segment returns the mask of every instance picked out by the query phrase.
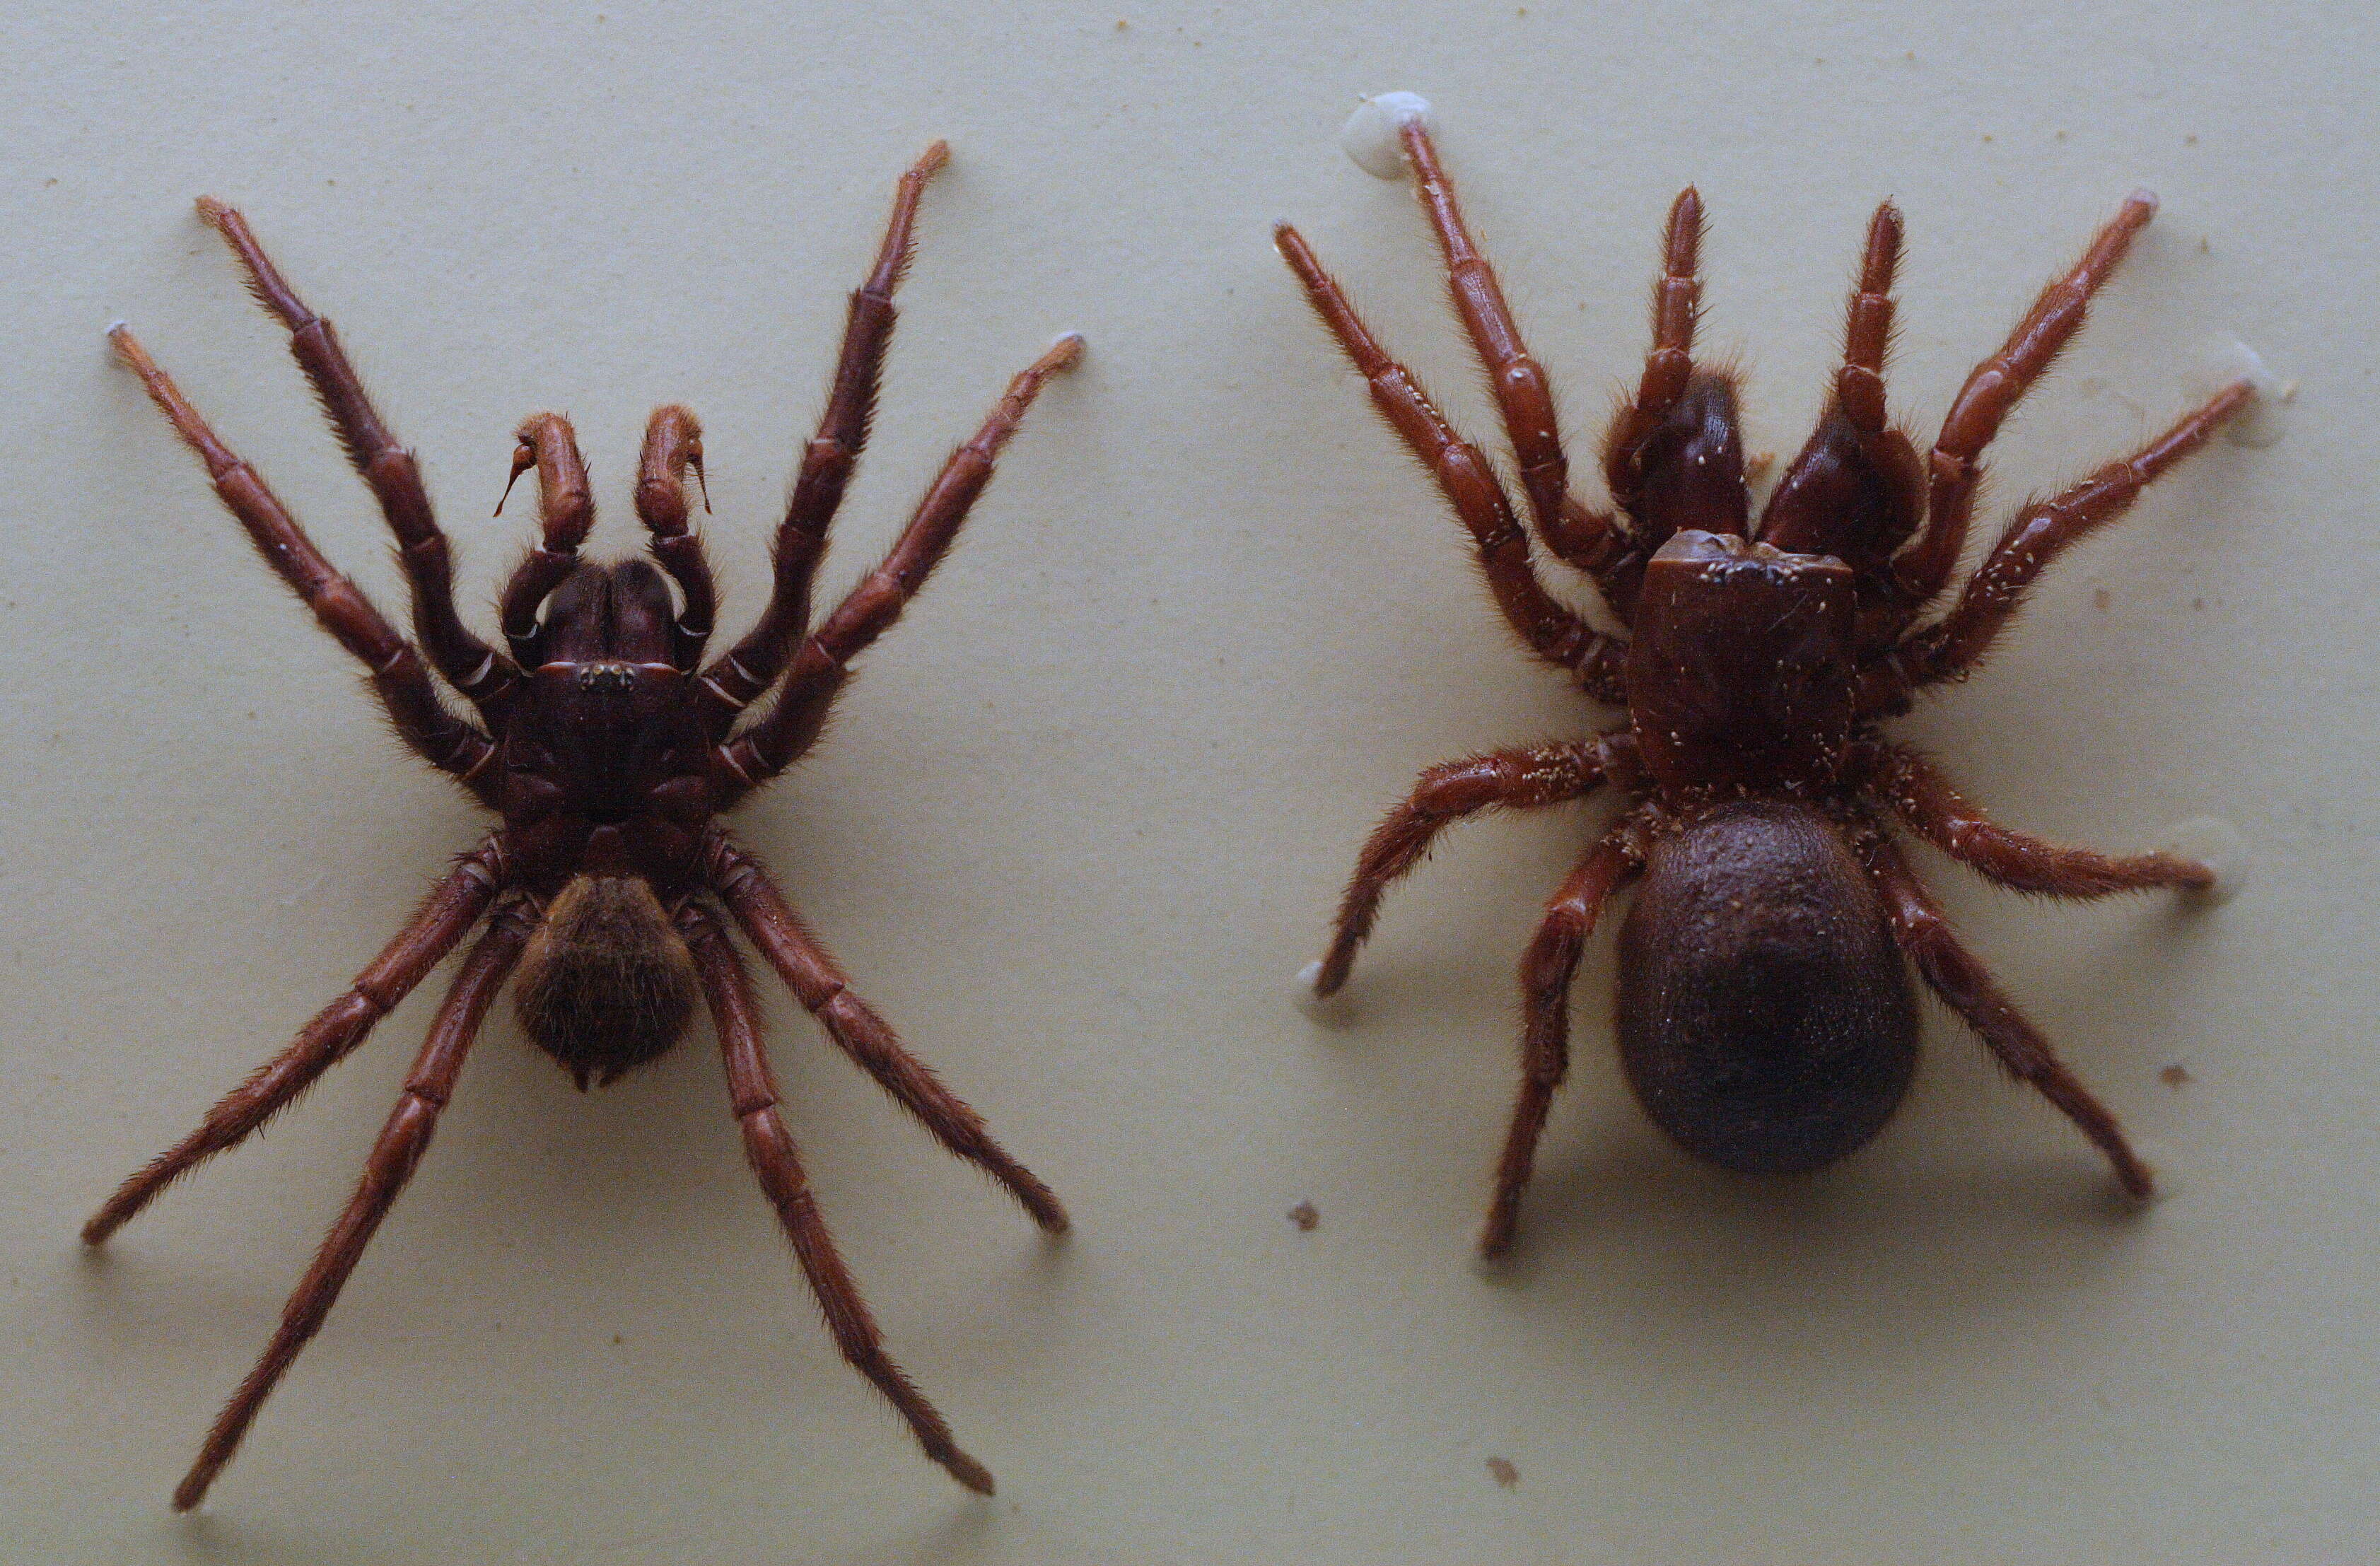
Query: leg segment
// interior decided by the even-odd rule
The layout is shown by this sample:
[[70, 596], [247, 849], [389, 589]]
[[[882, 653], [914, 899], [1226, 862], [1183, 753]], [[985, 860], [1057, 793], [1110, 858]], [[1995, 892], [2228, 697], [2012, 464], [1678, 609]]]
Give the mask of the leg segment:
[[2131, 1149], [2114, 1116], [2055, 1054], [2046, 1039], [2008, 1000], [1984, 966], [1960, 941], [1931, 896], [1893, 845], [1878, 832], [1863, 848], [1868, 872], [1883, 896], [1897, 942], [1916, 965], [1928, 985], [1968, 1022], [2005, 1069], [2034, 1088], [2071, 1120], [2108, 1159], [2122, 1188], [2134, 1199], [2146, 1199], [2154, 1191], [2153, 1174]]
[[1961, 556], [1983, 469], [1980, 458], [2016, 404], [2082, 325], [2090, 299], [2112, 273], [2134, 237], [2154, 217], [2157, 200], [2147, 191], [2136, 191], [2098, 233], [2073, 269], [2046, 285], [1999, 350], [1972, 372], [1945, 419], [1930, 458], [1926, 533], [1895, 563], [1900, 584], [1910, 601], [1921, 607], [1941, 592]]
[[674, 405], [656, 409], [650, 421], [641, 456], [636, 497], [637, 512], [651, 536], [650, 548], [660, 564], [678, 584], [685, 600], [675, 624], [675, 661], [678, 667], [690, 673], [698, 669], [714, 623], [716, 589], [700, 539], [688, 530], [689, 511], [683, 482], [689, 467], [703, 489], [705, 510], [709, 509], [700, 425], [692, 412], [682, 406]]
[[733, 1105], [754, 1173], [776, 1209], [803, 1272], [844, 1357], [893, 1404], [928, 1454], [970, 1491], [990, 1496], [995, 1487], [990, 1472], [957, 1447], [948, 1424], [882, 1347], [881, 1333], [830, 1235], [778, 1109], [778, 1089], [763, 1050], [751, 995], [740, 963], [714, 917], [691, 903], [678, 920], [700, 973], [720, 1041]]
[[812, 578], [845, 486], [866, 443], [886, 352], [896, 319], [892, 297], [911, 261], [915, 216], [925, 182], [948, 162], [948, 145], [937, 140], [900, 179], [893, 209], [872, 271], [850, 299], [848, 318], [826, 411], [805, 453], [775, 546], [772, 596], [755, 627], [703, 675], [700, 698], [714, 734], [724, 734], [743, 709], [774, 683], [800, 642], [809, 618]]
[[1425, 126], [1417, 119], [1405, 124], [1401, 133], [1423, 206], [1440, 242], [1455, 306], [1486, 371], [1521, 470], [1521, 481], [1540, 537], [1561, 558], [1598, 577], [1625, 553], [1629, 540], [1609, 514], [1588, 511], [1568, 493], [1568, 468], [1550, 387], [1519, 334], [1492, 268], [1466, 228], [1454, 193]]
[[1359, 950], [1370, 934], [1385, 891], [1422, 860], [1439, 832], [1456, 821], [1487, 809], [1539, 807], [1585, 796], [1604, 780], [1605, 770], [1599, 744], [1593, 740], [1501, 751], [1433, 767], [1424, 773], [1408, 798], [1385, 816], [1365, 844], [1339, 910], [1333, 940], [1313, 983], [1318, 995], [1334, 994], [1345, 984]]
[[1553, 1094], [1566, 1075], [1568, 1065], [1568, 993], [1586, 940], [1607, 898], [1642, 864], [1622, 823], [1586, 854], [1557, 893], [1520, 967], [1525, 1014], [1523, 1077], [1496, 1176], [1495, 1192], [1479, 1244], [1482, 1254], [1493, 1259], [1507, 1253], [1515, 1234], [1521, 1199], [1529, 1179]]
[[928, 1066], [906, 1050], [889, 1026], [858, 998], [823, 944], [806, 928], [756, 858], [722, 834], [713, 834], [705, 852], [706, 874], [739, 925], [837, 1046], [917, 1120], [952, 1153], [977, 1165], [1006, 1189], [1048, 1233], [1063, 1233], [1070, 1226], [1064, 1208], [1047, 1186], [996, 1143], [978, 1113], [943, 1086]]
[[2119, 856], [2052, 844], [1998, 825], [1962, 796], [1933, 761], [1912, 748], [1884, 747], [1864, 791], [1890, 808], [1930, 844], [1994, 881], [2017, 891], [2081, 899], [2160, 887], [2204, 891], [2213, 883], [2213, 872], [2202, 864], [2160, 853]]
[[520, 428], [505, 494], [524, 473], [534, 467], [538, 474], [541, 540], [515, 571], [503, 595], [500, 613], [504, 635], [520, 666], [532, 670], [541, 663], [540, 610], [545, 600], [578, 565], [578, 550], [594, 524], [591, 488], [569, 419], [554, 413], [539, 413], [527, 419]]
[[2125, 514], [2149, 483], [2208, 441], [2226, 419], [2253, 395], [2250, 382], [2234, 382], [2142, 449], [2106, 467], [2048, 501], [2025, 505], [1965, 587], [1949, 613], [1862, 670], [1861, 704], [1864, 712], [1886, 710], [1915, 688], [1962, 677], [1976, 666], [2021, 606], [2024, 593], [2062, 551]]
[[211, 198], [200, 199], [198, 212], [232, 248], [258, 300], [291, 331], [291, 351], [325, 407], [350, 462], [373, 492], [399, 544], [399, 557], [413, 589], [415, 630], [439, 674], [495, 719], [517, 685], [517, 674], [462, 624], [454, 604], [449, 544], [436, 523], [413, 455], [399, 445], [379, 418], [328, 321], [314, 314], [280, 274], [238, 212]]
[[99, 1245], [172, 1183], [206, 1159], [235, 1147], [361, 1043], [372, 1026], [410, 992], [464, 936], [495, 898], [504, 875], [500, 840], [492, 838], [439, 883], [409, 923], [358, 977], [349, 990], [310, 1020], [287, 1050], [262, 1067], [210, 1111], [197, 1129], [127, 1180], [81, 1229], [83, 1243]]
[[271, 1344], [212, 1426], [195, 1464], [174, 1493], [174, 1509], [186, 1511], [199, 1505], [219, 1472], [230, 1461], [256, 1414], [299, 1352], [320, 1329], [377, 1228], [407, 1184], [425, 1151], [487, 1010], [519, 955], [535, 918], [523, 899], [498, 909], [443, 1002], [401, 1096], [369, 1157], [360, 1185], [293, 1294]]
[[1302, 237], [1286, 224], [1275, 227], [1276, 246], [1306, 291], [1313, 307], [1368, 385], [1374, 401], [1412, 453], [1421, 461], [1473, 536], [1483, 573], [1500, 611], [1525, 645], [1541, 659], [1579, 675], [1604, 660], [1604, 641], [1585, 620], [1548, 594], [1533, 567], [1526, 536], [1514, 516], [1508, 498], [1483, 455], [1456, 433], [1406, 368], [1390, 358], [1366, 328], [1339, 284], [1328, 275]]
[[1081, 357], [1083, 339], [1069, 333], [1015, 378], [975, 437], [952, 455], [884, 561], [847, 594], [795, 656], [777, 702], [768, 714], [719, 753], [735, 782], [747, 788], [773, 776], [804, 754], [822, 726], [829, 710], [849, 674], [849, 662], [893, 623], [951, 546], [969, 511], [993, 475], [995, 460], [1048, 379], [1072, 366]]
[[272, 566], [340, 644], [367, 665], [372, 684], [400, 737], [421, 758], [456, 778], [492, 808], [497, 802], [488, 766], [497, 751], [486, 734], [445, 710], [415, 647], [398, 635], [353, 582], [335, 571], [261, 477], [224, 443], [187, 398], [121, 324], [109, 333], [116, 352], [185, 442], [204, 461], [217, 493]]

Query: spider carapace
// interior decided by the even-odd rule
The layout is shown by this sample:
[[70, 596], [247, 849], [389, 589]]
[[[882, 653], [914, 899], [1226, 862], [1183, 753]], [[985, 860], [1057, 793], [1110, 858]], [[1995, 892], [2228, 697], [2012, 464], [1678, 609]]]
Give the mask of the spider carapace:
[[1499, 404], [1536, 540], [1592, 580], [1628, 634], [1608, 637], [1542, 586], [1524, 524], [1494, 470], [1378, 344], [1295, 229], [1276, 229], [1280, 250], [1389, 420], [1466, 525], [1496, 603], [1526, 648], [1629, 719], [1592, 738], [1500, 751], [1433, 768], [1364, 845], [1327, 953], [1306, 975], [1320, 996], [1342, 987], [1390, 884], [1414, 868], [1444, 826], [1488, 808], [1551, 807], [1611, 785], [1627, 803], [1557, 892], [1522, 964], [1524, 1069], [1480, 1244], [1491, 1256], [1508, 1249], [1553, 1093], [1567, 1073], [1569, 990], [1587, 937], [1611, 894], [1639, 883], [1619, 939], [1615, 1031], [1627, 1080], [1652, 1121], [1692, 1154], [1759, 1174], [1818, 1169], [1867, 1142], [1893, 1113], [1914, 1071], [1918, 1018], [1903, 960], [1969, 1023], [2009, 1072], [2040, 1090], [2100, 1148], [2131, 1196], [2148, 1196], [2153, 1180], [2117, 1123], [1957, 938], [1887, 830], [1891, 820], [2002, 885], [2066, 898], [2212, 884], [2207, 866], [2163, 853], [2119, 856], [2050, 845], [1998, 825], [1964, 799], [1930, 759], [1880, 733], [1919, 690], [1966, 677], [2051, 559], [2126, 511], [2149, 482], [2204, 443], [2251, 395], [2247, 382], [2228, 386], [2147, 444], [2052, 498], [2025, 504], [1944, 612], [1930, 619], [1961, 559], [1989, 443], [2014, 405], [2082, 325], [2089, 301], [2155, 211], [2154, 197], [2135, 193], [1964, 384], [1926, 457], [1886, 416], [1884, 369], [1902, 223], [1889, 201], [1875, 212], [1849, 310], [1844, 355], [1815, 431], [1753, 519], [1731, 376], [1693, 361], [1703, 207], [1691, 188], [1671, 207], [1653, 301], [1653, 344], [1634, 395], [1615, 414], [1601, 452], [1612, 511], [1576, 499], [1548, 388], [1464, 222], [1423, 120], [1408, 114], [1397, 133], [1447, 267], [1454, 303]]
[[[700, 540], [690, 528], [686, 477], [702, 480], [702, 431], [686, 407], [662, 407], [650, 419], [634, 498], [654, 559], [591, 564], [577, 556], [595, 517], [588, 476], [568, 421], [548, 412], [520, 426], [510, 479], [537, 473], [541, 537], [501, 594], [502, 651], [467, 629], [455, 609], [448, 553], [414, 463], [374, 409], [331, 329], [284, 280], [237, 212], [208, 200], [200, 212], [232, 247], [256, 296], [290, 331], [293, 352], [395, 533], [412, 589], [417, 647], [322, 557], [295, 519], [121, 326], [112, 339], [270, 564], [359, 660], [401, 739], [502, 818], [502, 825], [438, 883], [414, 919], [294, 1043], [210, 1111], [199, 1129], [126, 1182], [83, 1229], [97, 1244], [196, 1163], [239, 1143], [346, 1054], [475, 929], [480, 929], [351, 1201], [292, 1298], [270, 1347], [216, 1420], [174, 1503], [197, 1505], [280, 1378], [311, 1337], [423, 1153], [487, 1009], [509, 977], [526, 1031], [584, 1086], [610, 1081], [669, 1049], [707, 1003], [747, 1157], [844, 1357], [892, 1402], [930, 1457], [968, 1487], [989, 1494], [992, 1481], [894, 1361], [826, 1228], [782, 1116], [750, 989], [726, 926], [740, 928], [839, 1047], [945, 1145], [1002, 1184], [1050, 1233], [1067, 1228], [1061, 1204], [857, 996], [758, 861], [716, 819], [809, 749], [857, 654], [891, 625], [948, 548], [1044, 381], [1076, 360], [1082, 341], [1067, 334], [1015, 379], [978, 433], [951, 455], [887, 557], [813, 628], [810, 585], [836, 508], [867, 436], [921, 189], [948, 155], [939, 141], [903, 177], [873, 271], [854, 295], [829, 401], [776, 535], [772, 592], [755, 626], [726, 653], [705, 662], [716, 596]], [[431, 670], [472, 705], [476, 722], [448, 710]]]

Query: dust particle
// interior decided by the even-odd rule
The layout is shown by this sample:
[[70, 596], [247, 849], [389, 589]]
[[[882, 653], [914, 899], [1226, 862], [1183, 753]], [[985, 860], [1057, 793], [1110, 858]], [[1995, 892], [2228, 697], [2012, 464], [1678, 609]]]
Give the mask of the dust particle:
[[2095, 608], [2103, 611], [2110, 607], [2112, 597], [2110, 590], [2103, 586], [2093, 590], [2092, 601]]
[[1486, 1462], [1486, 1468], [1499, 1487], [1509, 1489], [1516, 1487], [1520, 1476], [1516, 1466], [1509, 1460], [1501, 1456], [1489, 1456]]
[[2183, 1065], [2178, 1062], [2168, 1066], [2159, 1073], [2160, 1079], [2171, 1087], [2180, 1088], [2192, 1080], [2192, 1074]]
[[1288, 1211], [1287, 1218], [1300, 1232], [1311, 1232], [1318, 1226], [1319, 1211], [1311, 1200], [1302, 1200]]
[[2203, 611], [2206, 603], [2202, 596], [2192, 601], [2192, 606], [2193, 610]]

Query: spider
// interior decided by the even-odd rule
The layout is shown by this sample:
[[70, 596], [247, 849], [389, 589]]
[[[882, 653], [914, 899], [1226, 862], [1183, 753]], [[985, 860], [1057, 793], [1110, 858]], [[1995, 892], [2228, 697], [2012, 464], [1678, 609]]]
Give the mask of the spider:
[[1970, 674], [2053, 558], [2126, 511], [2148, 483], [2203, 443], [2251, 395], [2246, 382], [2228, 385], [2144, 446], [2048, 500], [2026, 503], [1944, 614], [1921, 625], [1960, 561], [1988, 445], [2007, 415], [2082, 323], [2088, 302], [2155, 210], [2155, 197], [2136, 192], [1963, 385], [1928, 456], [1887, 419], [1883, 375], [1903, 224], [1889, 200], [1875, 212], [1850, 307], [1844, 355], [1816, 429], [1752, 526], [1731, 374], [1694, 362], [1702, 203], [1689, 187], [1669, 211], [1645, 371], [1606, 434], [1601, 463], [1618, 516], [1575, 499], [1546, 377], [1527, 351], [1419, 116], [1405, 115], [1396, 132], [1442, 253], [1454, 302], [1500, 407], [1537, 540], [1590, 577], [1629, 636], [1607, 637], [1546, 591], [1509, 495], [1478, 449], [1461, 439], [1406, 369], [1388, 357], [1294, 228], [1276, 227], [1280, 251], [1392, 426], [1462, 518], [1499, 609], [1525, 646], [1629, 720], [1590, 738], [1502, 750], [1430, 768], [1363, 845], [1326, 955], [1301, 976], [1323, 998], [1341, 990], [1389, 886], [1416, 865], [1443, 827], [1488, 808], [1551, 807], [1610, 784], [1629, 804], [1557, 891], [1522, 963], [1524, 1069], [1479, 1246], [1491, 1258], [1508, 1252], [1551, 1099], [1567, 1073], [1568, 989], [1603, 904], [1642, 878], [1620, 936], [1615, 1030], [1627, 1081], [1649, 1119], [1688, 1153], [1731, 1170], [1765, 1175], [1824, 1168], [1868, 1142], [1896, 1110], [1915, 1068], [1918, 1016], [1902, 958], [1971, 1026], [2003, 1067], [2048, 1099], [2101, 1150], [2132, 1199], [2150, 1196], [2153, 1178], [2115, 1121], [1960, 941], [1888, 832], [1889, 819], [1989, 879], [2022, 891], [2073, 898], [2214, 882], [2206, 865], [2162, 853], [2119, 856], [2052, 845], [1998, 825], [1961, 795], [1933, 759], [1879, 733], [1921, 691]]
[[[369, 674], [402, 741], [503, 820], [437, 884], [413, 919], [291, 1045], [210, 1110], [198, 1129], [125, 1182], [81, 1231], [95, 1246], [196, 1163], [236, 1146], [345, 1056], [477, 926], [482, 929], [448, 991], [353, 1197], [297, 1289], [268, 1349], [214, 1422], [173, 1504], [198, 1505], [284, 1372], [323, 1322], [346, 1278], [422, 1157], [484, 1016], [509, 975], [524, 1030], [584, 1087], [611, 1082], [672, 1048], [699, 999], [708, 1004], [747, 1154], [843, 1355], [893, 1404], [929, 1456], [970, 1490], [990, 1494], [994, 1481], [893, 1360], [824, 1222], [783, 1118], [748, 982], [721, 910], [763, 954], [832, 1039], [951, 1151], [985, 1170], [1051, 1235], [1067, 1230], [1065, 1210], [858, 996], [755, 856], [716, 818], [809, 750], [857, 655], [891, 625], [947, 550], [1043, 382], [1078, 358], [1082, 339], [1068, 334], [1015, 379], [978, 433], [949, 458], [889, 554], [811, 631], [811, 584], [838, 503], [866, 442], [922, 188], [948, 158], [939, 140], [904, 175], [873, 271], [853, 296], [831, 394], [775, 538], [773, 593], [751, 632], [706, 667], [716, 594], [683, 481], [704, 471], [701, 428], [685, 407], [662, 407], [650, 417], [634, 499], [655, 560], [591, 564], [577, 554], [594, 520], [588, 477], [568, 420], [542, 412], [520, 425], [508, 483], [537, 471], [542, 539], [514, 573], [500, 602], [505, 652], [467, 629], [454, 606], [448, 550], [414, 464], [370, 404], [333, 329], [285, 281], [237, 211], [206, 198], [198, 211], [231, 247], [256, 297], [291, 332], [291, 349], [394, 532], [411, 589], [418, 649], [332, 566], [262, 480], [224, 443], [123, 325], [110, 338], [266, 559]], [[429, 669], [471, 701], [478, 724], [448, 710]], [[772, 688], [776, 698], [739, 729], [746, 710]]]

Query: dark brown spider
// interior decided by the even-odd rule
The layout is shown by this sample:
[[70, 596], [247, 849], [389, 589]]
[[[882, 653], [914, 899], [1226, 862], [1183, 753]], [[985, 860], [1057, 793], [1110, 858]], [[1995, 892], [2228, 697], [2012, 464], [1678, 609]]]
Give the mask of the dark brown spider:
[[[484, 1014], [514, 967], [523, 1026], [580, 1085], [609, 1082], [672, 1048], [700, 996], [711, 1013], [747, 1155], [844, 1355], [894, 1404], [930, 1457], [970, 1489], [990, 1494], [993, 1481], [895, 1363], [827, 1231], [782, 1117], [747, 981], [714, 904], [722, 904], [838, 1045], [954, 1153], [990, 1172], [1053, 1235], [1068, 1228], [1062, 1207], [863, 1002], [757, 861], [715, 819], [809, 749], [857, 654], [891, 625], [944, 553], [1042, 382], [1077, 359], [1081, 339], [1068, 334], [1015, 380], [976, 437], [952, 455], [886, 559], [809, 632], [811, 581], [844, 489], [865, 443], [921, 188], [948, 155], [939, 141], [905, 175], [873, 272], [855, 294], [831, 395], [776, 537], [773, 593], [757, 625], [723, 657], [702, 666], [715, 595], [700, 540], [689, 531], [685, 473], [702, 474], [701, 431], [686, 407], [660, 407], [650, 421], [634, 502], [654, 555], [683, 598], [641, 559], [597, 565], [577, 556], [594, 517], [585, 469], [567, 420], [540, 413], [521, 426], [511, 477], [538, 470], [543, 540], [516, 570], [501, 601], [507, 655], [465, 628], [454, 605], [448, 552], [410, 455], [373, 409], [333, 331], [285, 283], [236, 211], [202, 199], [200, 212], [232, 246], [258, 298], [292, 331], [292, 350], [396, 536], [427, 662], [476, 708], [485, 729], [447, 710], [419, 651], [322, 554], [259, 476], [232, 452], [121, 325], [111, 337], [271, 564], [364, 665], [405, 743], [504, 819], [438, 885], [417, 917], [289, 1048], [216, 1105], [195, 1132], [126, 1182], [81, 1232], [96, 1245], [194, 1164], [237, 1144], [343, 1057], [478, 924], [485, 927], [447, 995], [356, 1194], [294, 1294], [270, 1347], [215, 1421], [174, 1504], [197, 1506], [281, 1376], [314, 1332], [424, 1152]], [[774, 687], [775, 701], [738, 730], [746, 707]]]
[[1960, 560], [1987, 446], [2011, 407], [2081, 326], [2089, 301], [2155, 208], [2136, 193], [1963, 386], [1927, 459], [1886, 419], [1883, 374], [1902, 221], [1889, 201], [1876, 212], [1849, 313], [1845, 355], [1816, 431], [1751, 527], [1732, 379], [1692, 362], [1702, 207], [1692, 188], [1670, 209], [1645, 374], [1605, 438], [1603, 469], [1621, 516], [1590, 510], [1572, 495], [1549, 392], [1463, 222], [1424, 124], [1409, 116], [1398, 132], [1449, 270], [1453, 298], [1500, 407], [1538, 539], [1593, 579], [1631, 636], [1607, 638], [1542, 588], [1523, 527], [1489, 465], [1378, 346], [1293, 228], [1276, 229], [1278, 247], [1386, 416], [1469, 528], [1495, 601], [1528, 649], [1630, 718], [1592, 739], [1502, 751], [1430, 769], [1364, 845], [1326, 957], [1307, 972], [1318, 995], [1341, 989], [1390, 883], [1412, 868], [1444, 825], [1489, 807], [1548, 807], [1612, 783], [1631, 803], [1558, 891], [1520, 968], [1525, 1010], [1524, 1075], [1480, 1246], [1491, 1257], [1508, 1249], [1552, 1094], [1566, 1074], [1568, 988], [1602, 903], [1631, 880], [1644, 880], [1621, 932], [1616, 1029], [1628, 1081], [1651, 1120], [1693, 1155], [1761, 1174], [1822, 1168], [1866, 1143], [1895, 1111], [1914, 1069], [1918, 1017], [1900, 954], [1978, 1033], [2006, 1070], [2040, 1090], [2104, 1152], [2131, 1196], [2147, 1197], [2153, 1181], [2116, 1123], [1960, 942], [1882, 824], [1887, 816], [2002, 885], [2068, 898], [2213, 882], [2205, 865], [2161, 854], [2116, 857], [2048, 844], [1992, 823], [1921, 753], [1880, 737], [1878, 720], [1908, 710], [1912, 692], [1968, 675], [2053, 557], [2127, 509], [2146, 484], [2203, 443], [2251, 394], [2245, 382], [2228, 387], [2142, 449], [2047, 501], [2027, 503], [1943, 616], [1918, 627]]

